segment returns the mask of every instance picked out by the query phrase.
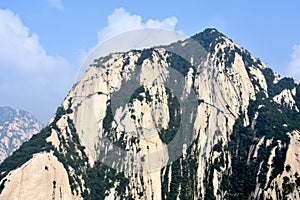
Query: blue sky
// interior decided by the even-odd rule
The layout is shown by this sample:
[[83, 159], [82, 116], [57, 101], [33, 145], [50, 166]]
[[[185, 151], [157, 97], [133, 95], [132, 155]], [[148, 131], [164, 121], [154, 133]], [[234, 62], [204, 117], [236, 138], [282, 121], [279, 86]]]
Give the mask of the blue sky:
[[198, 0], [174, 1], [165, 0], [161, 1], [154, 0], [150, 1], [132, 0], [91, 1], [57, 0], [0, 0], [0, 88], [0, 105], [7, 105], [17, 108], [23, 108], [34, 114], [40, 120], [47, 122], [70, 89], [82, 62], [87, 53], [101, 41], [121, 32], [143, 27], [162, 27], [180, 31], [189, 36], [201, 31], [208, 27], [214, 27], [236, 42], [250, 51], [254, 56], [259, 58], [279, 74], [296, 77], [300, 81], [300, 17], [299, 12], [300, 2], [290, 1], [284, 3], [277, 1], [239, 1], [235, 0], [227, 1], [202, 1]]

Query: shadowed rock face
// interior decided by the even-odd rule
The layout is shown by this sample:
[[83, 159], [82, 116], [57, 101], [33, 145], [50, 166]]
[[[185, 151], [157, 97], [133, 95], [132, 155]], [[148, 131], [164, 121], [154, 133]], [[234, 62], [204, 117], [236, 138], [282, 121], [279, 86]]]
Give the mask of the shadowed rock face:
[[[41, 199], [206, 199], [268, 199], [299, 198], [300, 176], [300, 159], [298, 153], [300, 133], [300, 118], [299, 114], [300, 98], [300, 85], [292, 79], [281, 78], [248, 52], [214, 29], [208, 29], [191, 38], [202, 46], [200, 51], [194, 49], [190, 39], [165, 46], [142, 50], [134, 50], [124, 53], [117, 53], [95, 60], [80, 81], [74, 85], [55, 115], [45, 128], [0, 165], [1, 191], [0, 198], [26, 199], [36, 195]], [[180, 50], [186, 53], [181, 57], [174, 54]], [[24, 178], [29, 174], [34, 174], [34, 178]], [[37, 188], [32, 191], [25, 188]], [[177, 88], [183, 88], [178, 93]]]
[[16, 110], [9, 107], [0, 107], [0, 163], [13, 152], [20, 147], [22, 143], [29, 140], [32, 136], [40, 131], [42, 127], [42, 124], [28, 112], [21, 110]]

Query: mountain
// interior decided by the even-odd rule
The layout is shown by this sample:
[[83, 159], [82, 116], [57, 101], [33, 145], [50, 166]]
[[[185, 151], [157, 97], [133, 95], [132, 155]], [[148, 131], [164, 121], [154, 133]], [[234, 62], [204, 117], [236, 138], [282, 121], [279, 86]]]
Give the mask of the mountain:
[[12, 152], [19, 148], [23, 142], [29, 140], [32, 136], [40, 131], [42, 127], [41, 123], [29, 113], [25, 111], [17, 109], [16, 110], [9, 107], [0, 107], [0, 163], [7, 157], [12, 154]]
[[300, 199], [300, 160], [298, 150], [300, 143], [300, 84], [293, 79], [281, 77], [244, 49], [215, 29], [207, 29], [186, 40], [164, 46], [111, 54], [97, 59], [90, 66], [80, 81], [74, 85], [47, 126], [25, 143], [0, 165], [0, 199], [7, 199], [180, 199]]

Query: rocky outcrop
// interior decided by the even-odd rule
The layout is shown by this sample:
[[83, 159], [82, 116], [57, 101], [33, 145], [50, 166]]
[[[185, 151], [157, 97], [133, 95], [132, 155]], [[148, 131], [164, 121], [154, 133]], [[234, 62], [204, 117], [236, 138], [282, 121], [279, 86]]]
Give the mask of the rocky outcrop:
[[28, 161], [23, 165], [19, 168], [13, 171], [5, 178], [3, 180], [5, 183], [5, 190], [1, 194], [1, 199], [60, 199], [64, 200], [75, 199], [71, 192], [69, 182], [68, 175], [64, 167], [57, 159], [52, 153], [40, 153], [33, 156], [33, 158]]

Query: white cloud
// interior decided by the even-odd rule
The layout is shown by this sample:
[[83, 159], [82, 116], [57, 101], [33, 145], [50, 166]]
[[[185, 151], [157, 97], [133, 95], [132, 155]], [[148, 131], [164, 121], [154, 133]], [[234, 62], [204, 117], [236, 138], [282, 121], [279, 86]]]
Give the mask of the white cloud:
[[48, 55], [44, 48], [40, 44], [38, 35], [30, 32], [29, 28], [26, 27], [18, 16], [9, 10], [0, 10], [0, 42], [1, 46], [0, 51], [0, 91], [2, 98], [0, 98], [0, 105], [4, 104], [29, 110], [38, 118], [47, 121], [47, 118], [51, 117], [57, 106], [60, 104], [67, 92], [71, 87], [72, 82], [74, 79], [74, 73], [68, 61], [61, 57]]
[[175, 30], [175, 27], [177, 23], [177, 18], [174, 16], [160, 20], [156, 20], [150, 19], [145, 22], [143, 22], [142, 17], [138, 15], [132, 14], [128, 12], [123, 8], [119, 8], [114, 10], [112, 14], [108, 17], [107, 22], [107, 26], [98, 32], [98, 37], [99, 43], [102, 42], [107, 39], [122, 33], [133, 30], [144, 28], [160, 28], [164, 29]]
[[293, 47], [293, 51], [291, 55], [291, 59], [289, 65], [289, 75], [290, 75], [298, 80], [300, 80], [300, 45], [294, 45]]
[[50, 6], [59, 10], [63, 10], [62, 2], [61, 1], [63, 0], [48, 0], [48, 2]]

